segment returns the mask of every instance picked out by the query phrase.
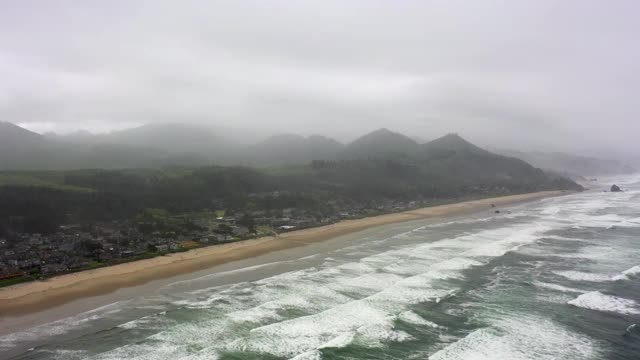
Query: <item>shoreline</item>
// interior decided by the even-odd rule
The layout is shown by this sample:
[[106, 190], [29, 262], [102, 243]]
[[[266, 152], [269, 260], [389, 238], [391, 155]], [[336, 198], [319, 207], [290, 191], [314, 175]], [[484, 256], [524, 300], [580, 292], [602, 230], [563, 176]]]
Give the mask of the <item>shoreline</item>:
[[59, 306], [78, 299], [107, 294], [122, 288], [145, 284], [151, 281], [182, 275], [239, 260], [246, 259], [281, 250], [303, 246], [364, 230], [372, 227], [416, 220], [457, 215], [490, 208], [491, 204], [502, 206], [567, 194], [567, 191], [545, 191], [540, 192], [503, 196], [441, 205], [353, 220], [346, 220], [327, 225], [284, 233], [276, 237], [271, 236], [200, 248], [187, 251], [90, 270], [53, 277], [45, 280], [18, 284], [0, 288], [0, 318], [18, 316], [36, 312]]

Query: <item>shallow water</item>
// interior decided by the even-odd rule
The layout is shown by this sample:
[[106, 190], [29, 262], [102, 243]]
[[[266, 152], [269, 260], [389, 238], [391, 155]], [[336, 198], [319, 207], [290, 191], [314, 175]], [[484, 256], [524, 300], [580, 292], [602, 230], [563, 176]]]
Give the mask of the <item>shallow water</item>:
[[640, 359], [640, 309], [640, 177], [615, 179], [627, 192], [614, 194], [593, 191], [516, 206], [494, 215], [492, 211], [438, 222], [426, 221], [385, 226], [353, 235], [347, 245], [323, 250], [308, 256], [271, 261], [249, 267], [176, 280], [142, 296], [129, 297], [98, 308], [0, 337], [0, 357], [15, 359], [438, 359]]

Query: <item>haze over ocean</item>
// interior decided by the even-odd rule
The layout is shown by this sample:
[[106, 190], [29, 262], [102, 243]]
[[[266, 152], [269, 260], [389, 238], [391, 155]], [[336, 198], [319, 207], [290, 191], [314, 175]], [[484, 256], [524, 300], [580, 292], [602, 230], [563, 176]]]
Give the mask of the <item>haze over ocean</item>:
[[[249, 268], [211, 274], [170, 284], [158, 291], [0, 337], [0, 358], [11, 359], [400, 359], [635, 359], [640, 350], [640, 309], [640, 176], [605, 180], [619, 184], [626, 191], [612, 194], [594, 190], [501, 209], [500, 215], [488, 210], [474, 215], [437, 221], [421, 221], [380, 227], [351, 236], [348, 245], [289, 260], [260, 264]], [[233, 276], [244, 280], [218, 285], [221, 278]]]

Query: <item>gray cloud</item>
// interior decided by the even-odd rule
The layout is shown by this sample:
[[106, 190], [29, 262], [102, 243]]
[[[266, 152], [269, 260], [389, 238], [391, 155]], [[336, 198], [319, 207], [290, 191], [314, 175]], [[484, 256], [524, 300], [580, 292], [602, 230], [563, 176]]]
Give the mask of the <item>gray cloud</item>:
[[635, 95], [640, 89], [640, 48], [636, 45], [640, 26], [636, 20], [640, 5], [635, 1], [390, 1], [65, 1], [9, 1], [0, 15], [0, 118], [40, 131], [69, 131], [80, 128], [101, 131], [160, 121], [182, 121], [243, 128], [249, 126], [275, 132], [323, 133], [345, 139], [381, 126], [428, 138], [453, 130], [483, 144], [554, 149], [608, 148], [623, 152], [638, 152], [635, 137], [640, 131]]

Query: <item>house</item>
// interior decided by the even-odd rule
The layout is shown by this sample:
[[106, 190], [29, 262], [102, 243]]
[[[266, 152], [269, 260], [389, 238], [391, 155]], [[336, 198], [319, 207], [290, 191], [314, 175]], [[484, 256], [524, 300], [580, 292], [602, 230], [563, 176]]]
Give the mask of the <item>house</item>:
[[283, 226], [279, 226], [278, 229], [281, 230], [286, 231], [291, 230], [296, 228], [296, 226], [288, 225], [281, 225]]
[[66, 271], [69, 269], [63, 264], [57, 263], [53, 263], [51, 264], [47, 264], [41, 265], [40, 269], [43, 274], [52, 274]]
[[197, 242], [192, 240], [184, 240], [178, 242], [179, 247], [182, 248], [186, 249], [195, 248], [199, 247], [201, 245]]
[[158, 244], [160, 245], [156, 245], [156, 250], [159, 252], [167, 252], [169, 249], [169, 245], [167, 244]]
[[245, 235], [249, 233], [249, 229], [247, 227], [241, 226], [235, 226], [232, 228], [232, 232], [234, 236], [241, 236]]
[[29, 245], [36, 246], [41, 245], [43, 242], [42, 238], [40, 234], [32, 234], [32, 235], [29, 239]]
[[234, 239], [230, 236], [225, 234], [215, 234], [214, 237], [217, 242], [224, 242], [233, 240]]
[[288, 218], [292, 217], [294, 209], [292, 208], [286, 208], [282, 210], [283, 217]]

